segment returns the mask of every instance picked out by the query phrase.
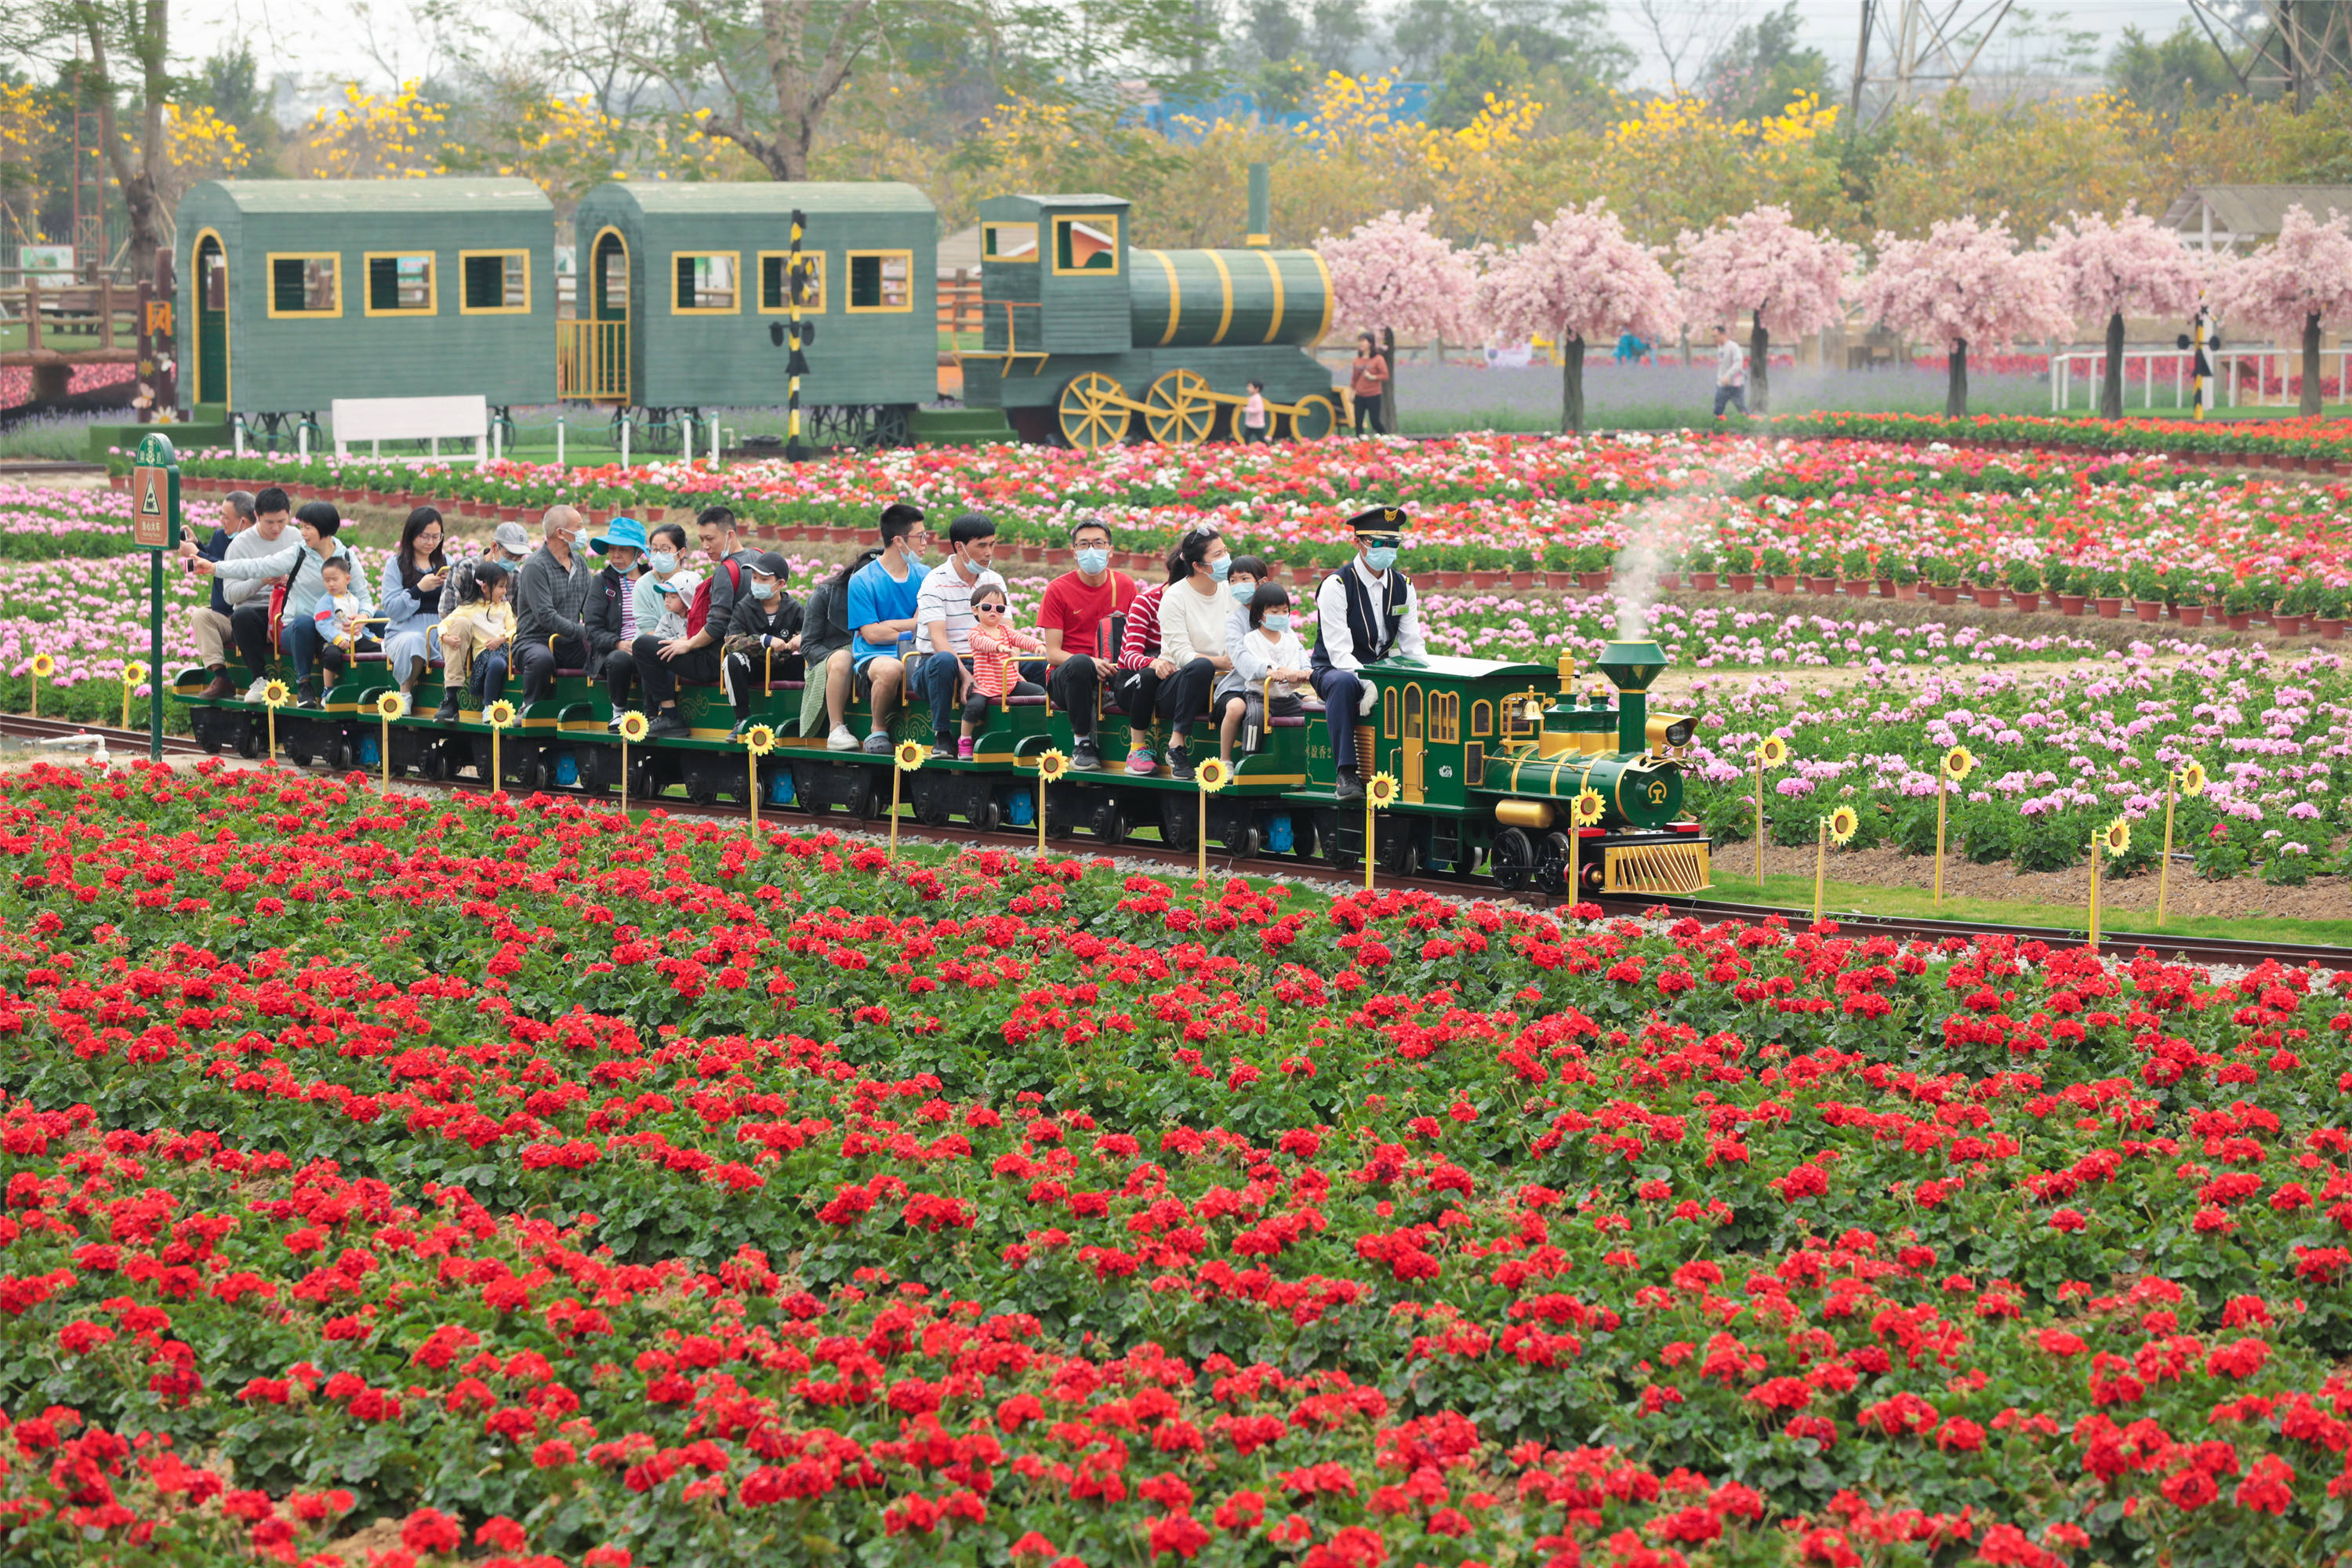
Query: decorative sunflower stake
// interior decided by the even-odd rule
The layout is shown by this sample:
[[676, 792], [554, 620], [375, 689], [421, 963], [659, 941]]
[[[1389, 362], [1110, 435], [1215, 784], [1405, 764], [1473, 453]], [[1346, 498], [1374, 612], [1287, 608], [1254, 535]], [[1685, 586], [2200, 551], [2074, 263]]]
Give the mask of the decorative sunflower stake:
[[2088, 948], [2095, 953], [2101, 938], [2103, 861], [2119, 858], [2128, 851], [2131, 842], [2130, 824], [2126, 818], [2119, 816], [2095, 834], [2091, 842], [2091, 874], [2088, 921]]
[[1937, 768], [1937, 845], [1933, 873], [1934, 906], [1940, 910], [1947, 833], [1948, 789], [1965, 782], [1976, 767], [1976, 759], [1965, 745], [1956, 744], [1943, 755]]
[[2168, 769], [2163, 851], [2159, 863], [2159, 878], [2156, 921], [2158, 930], [2161, 931], [2166, 917], [2169, 861], [2173, 847], [2175, 805], [2178, 796], [2200, 796], [2209, 782], [2201, 762], [2192, 759], [2177, 770]]
[[1757, 885], [1760, 891], [1764, 886], [1764, 845], [1766, 827], [1764, 774], [1768, 769], [1775, 769], [1784, 764], [1788, 757], [1788, 745], [1783, 738], [1774, 734], [1767, 734], [1756, 750], [1755, 822], [1755, 870]]
[[516, 721], [518, 711], [511, 702], [502, 699], [489, 704], [483, 711], [483, 719], [492, 731], [492, 752], [490, 786], [493, 794], [503, 794], [503, 775], [500, 746], [503, 731]]
[[130, 726], [130, 707], [134, 689], [147, 677], [148, 671], [145, 666], [133, 661], [124, 663], [122, 676], [123, 687], [121, 728], [127, 731]]
[[1580, 789], [1570, 806], [1570, 831], [1568, 836], [1570, 847], [1567, 885], [1571, 912], [1581, 895], [1580, 844], [1583, 829], [1600, 825], [1605, 813], [1605, 804], [1601, 796], [1588, 784]]
[[1832, 845], [1842, 847], [1850, 843], [1859, 827], [1859, 816], [1851, 805], [1842, 805], [1821, 818], [1817, 841], [1817, 857], [1812, 920], [1818, 925], [1823, 919], [1826, 852]]
[[265, 687], [262, 699], [266, 709], [267, 740], [266, 760], [270, 766], [275, 766], [275, 712], [290, 700], [291, 692], [283, 681], [273, 679]]
[[1400, 795], [1398, 780], [1389, 773], [1380, 772], [1366, 782], [1364, 835], [1365, 889], [1368, 892], [1373, 889], [1376, 861], [1374, 812], [1393, 806]]
[[39, 700], [41, 681], [53, 674], [56, 667], [54, 658], [47, 652], [36, 655], [30, 665], [31, 678], [30, 695], [31, 717], [37, 719], [39, 715]]
[[1196, 835], [1196, 847], [1198, 856], [1197, 877], [1204, 885], [1207, 837], [1207, 813], [1209, 797], [1232, 783], [1232, 769], [1222, 758], [1211, 758], [1197, 766], [1195, 775], [1199, 816]]
[[919, 741], [907, 740], [899, 742], [894, 750], [893, 784], [890, 815], [889, 855], [895, 859], [898, 834], [901, 783], [905, 776], [920, 769], [927, 760], [927, 750]]
[[760, 784], [759, 761], [772, 751], [777, 741], [774, 732], [768, 725], [753, 725], [742, 736], [747, 749], [749, 821], [750, 830], [756, 835], [759, 825]]
[[378, 695], [374, 707], [380, 720], [382, 731], [380, 757], [383, 772], [383, 786], [385, 795], [389, 798], [391, 783], [389, 730], [391, 721], [401, 715], [404, 710], [400, 693], [396, 689], [388, 689]]
[[1063, 778], [1069, 770], [1069, 757], [1057, 749], [1049, 749], [1041, 754], [1038, 760], [1037, 805], [1038, 851], [1041, 857], [1045, 853], [1046, 826], [1046, 798], [1047, 785]]
[[620, 810], [625, 820], [628, 810], [629, 769], [628, 746], [645, 741], [649, 732], [649, 720], [643, 711], [631, 710], [622, 713], [619, 723], [621, 775], [620, 784]]

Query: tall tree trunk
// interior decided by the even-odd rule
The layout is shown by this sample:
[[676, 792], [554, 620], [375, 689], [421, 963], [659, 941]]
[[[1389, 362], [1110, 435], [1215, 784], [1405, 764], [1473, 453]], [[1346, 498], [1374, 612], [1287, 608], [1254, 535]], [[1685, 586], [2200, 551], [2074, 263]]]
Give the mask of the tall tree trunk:
[[2105, 361], [2100, 393], [2099, 415], [2103, 419], [2118, 420], [2123, 417], [2125, 318], [2118, 309], [2112, 315], [2106, 326], [2105, 342]]
[[1964, 418], [1968, 413], [1967, 339], [1954, 339], [1950, 346], [1947, 411], [1947, 417]]
[[2315, 417], [2322, 413], [2321, 347], [2320, 315], [2315, 311], [2307, 315], [2302, 332], [2302, 374], [2299, 414], [2306, 417]]
[[1563, 332], [1560, 339], [1562, 380], [1562, 434], [1575, 434], [1583, 431], [1585, 416], [1582, 375], [1586, 344], [1582, 337]]
[[142, 99], [136, 163], [127, 140], [118, 130], [115, 99], [119, 89], [109, 62], [105, 10], [94, 5], [81, 8], [85, 37], [91, 49], [90, 79], [96, 84], [100, 140], [123, 202], [131, 226], [130, 254], [142, 263], [164, 244], [164, 212], [153, 177], [163, 155], [163, 109], [169, 92], [167, 0], [135, 0], [126, 9], [126, 35], [122, 41], [139, 69]]
[[1753, 312], [1749, 350], [1749, 382], [1748, 412], [1755, 416], [1769, 412], [1769, 342], [1768, 331], [1760, 320], [1760, 309]]
[[1383, 434], [1397, 434], [1399, 429], [1397, 380], [1397, 357], [1395, 334], [1392, 328], [1383, 328], [1381, 353], [1388, 371], [1378, 423]]

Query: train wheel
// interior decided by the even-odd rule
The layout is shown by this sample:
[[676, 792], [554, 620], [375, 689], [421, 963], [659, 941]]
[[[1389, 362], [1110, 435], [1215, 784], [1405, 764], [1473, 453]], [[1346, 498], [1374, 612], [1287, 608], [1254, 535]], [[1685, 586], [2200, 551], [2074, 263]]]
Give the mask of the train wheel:
[[1328, 396], [1318, 394], [1301, 399], [1295, 405], [1291, 432], [1293, 438], [1300, 440], [1319, 440], [1331, 435], [1338, 424], [1337, 406]]
[[1120, 804], [1117, 798], [1105, 792], [1105, 797], [1096, 807], [1088, 823], [1097, 841], [1105, 845], [1116, 845], [1125, 840], [1128, 826]]
[[1341, 844], [1339, 814], [1336, 812], [1317, 813], [1317, 829], [1318, 847], [1326, 864], [1336, 869], [1346, 871], [1360, 869], [1360, 837], [1356, 849], [1345, 849]]
[[1414, 874], [1421, 865], [1416, 824], [1411, 817], [1402, 822], [1392, 821], [1387, 832], [1375, 831], [1376, 858], [1379, 870], [1389, 875], [1406, 876]]
[[1490, 866], [1493, 878], [1497, 886], [1507, 891], [1517, 891], [1527, 888], [1533, 879], [1536, 861], [1535, 847], [1528, 834], [1518, 827], [1505, 827], [1496, 833], [1490, 847]]
[[1163, 845], [1171, 850], [1189, 851], [1195, 847], [1197, 839], [1196, 807], [1193, 800], [1171, 792], [1163, 795], [1160, 802], [1160, 829]]
[[236, 739], [236, 749], [241, 757], [249, 761], [258, 759], [261, 755], [267, 740], [266, 731], [261, 726], [247, 721]]
[[1534, 872], [1535, 884], [1545, 893], [1559, 894], [1567, 891], [1568, 865], [1570, 853], [1570, 844], [1566, 833], [1555, 831], [1545, 834], [1536, 844], [1537, 862]]
[[1168, 446], [1197, 444], [1207, 439], [1216, 419], [1218, 406], [1204, 378], [1190, 368], [1182, 368], [1164, 374], [1153, 381], [1145, 397], [1145, 424], [1153, 440]]
[[1063, 390], [1058, 402], [1059, 430], [1073, 447], [1090, 451], [1125, 440], [1131, 421], [1123, 387], [1116, 379], [1100, 372], [1088, 372], [1073, 379]]

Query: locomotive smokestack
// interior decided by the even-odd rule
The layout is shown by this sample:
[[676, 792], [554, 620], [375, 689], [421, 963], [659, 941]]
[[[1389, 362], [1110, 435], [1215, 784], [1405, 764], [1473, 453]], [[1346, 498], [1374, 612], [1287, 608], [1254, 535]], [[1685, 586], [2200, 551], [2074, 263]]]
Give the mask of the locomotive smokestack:
[[1617, 689], [1619, 693], [1618, 751], [1625, 752], [1641, 752], [1647, 745], [1647, 690], [1667, 667], [1668, 659], [1656, 641], [1611, 642], [1595, 666]]
[[1270, 220], [1270, 172], [1268, 163], [1260, 162], [1248, 164], [1248, 216], [1244, 244], [1250, 247], [1264, 248], [1271, 247]]

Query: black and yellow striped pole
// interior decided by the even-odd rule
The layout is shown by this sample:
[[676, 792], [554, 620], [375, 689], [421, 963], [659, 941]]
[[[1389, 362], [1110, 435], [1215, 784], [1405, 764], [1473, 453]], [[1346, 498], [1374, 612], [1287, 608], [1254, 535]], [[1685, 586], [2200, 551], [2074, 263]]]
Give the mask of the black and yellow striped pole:
[[805, 218], [803, 211], [795, 208], [791, 215], [790, 249], [786, 282], [789, 327], [787, 458], [797, 462], [808, 457], [802, 422], [801, 381], [808, 368], [803, 351], [813, 336], [812, 325], [803, 321], [802, 314], [808, 281], [803, 252]]

